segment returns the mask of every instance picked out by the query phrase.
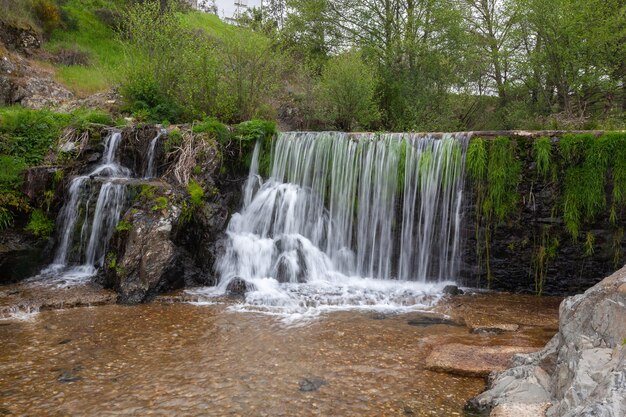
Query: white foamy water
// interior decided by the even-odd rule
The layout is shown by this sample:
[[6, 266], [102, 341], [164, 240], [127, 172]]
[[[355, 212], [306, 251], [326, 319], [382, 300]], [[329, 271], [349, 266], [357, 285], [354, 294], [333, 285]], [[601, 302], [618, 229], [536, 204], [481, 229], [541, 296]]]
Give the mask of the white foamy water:
[[216, 262], [220, 282], [215, 288], [200, 290], [206, 296], [222, 295], [228, 292], [230, 283], [246, 281], [248, 289], [244, 301], [236, 309], [284, 315], [292, 318], [314, 316], [322, 312], [343, 309], [363, 309], [401, 311], [429, 308], [436, 303], [444, 285], [454, 280], [458, 271], [466, 137], [450, 135], [440, 138], [411, 134], [351, 134], [328, 132], [324, 133], [280, 133], [273, 144], [271, 177], [264, 183], [258, 173], [259, 143], [255, 148], [249, 177], [244, 186], [244, 203], [240, 212], [233, 215], [228, 227], [224, 255]]

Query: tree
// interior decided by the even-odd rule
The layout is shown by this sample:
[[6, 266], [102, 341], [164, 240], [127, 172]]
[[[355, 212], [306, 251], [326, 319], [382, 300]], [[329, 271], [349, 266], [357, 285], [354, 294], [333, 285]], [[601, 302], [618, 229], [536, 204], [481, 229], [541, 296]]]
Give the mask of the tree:
[[361, 55], [357, 52], [352, 51], [330, 59], [323, 70], [317, 93], [319, 102], [321, 119], [328, 121], [335, 127], [343, 130], [350, 131], [357, 127], [366, 128], [370, 126], [379, 119], [379, 114], [374, 97], [376, 85], [375, 73], [370, 66], [363, 62]]

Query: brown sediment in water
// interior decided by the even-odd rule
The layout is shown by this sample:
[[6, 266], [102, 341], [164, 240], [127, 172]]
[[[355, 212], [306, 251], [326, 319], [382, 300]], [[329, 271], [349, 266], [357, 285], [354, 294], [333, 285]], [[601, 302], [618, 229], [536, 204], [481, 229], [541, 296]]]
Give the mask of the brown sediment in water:
[[[446, 344], [530, 346], [539, 348], [555, 333], [558, 317], [558, 299], [489, 294], [445, 298], [436, 309], [450, 315], [452, 322], [430, 323], [420, 314], [385, 315], [369, 312], [335, 312], [295, 327], [285, 327], [276, 316], [227, 311], [228, 303], [204, 306], [176, 303], [129, 306], [107, 305], [98, 307], [43, 311], [29, 321], [5, 321], [0, 323], [0, 412], [9, 415], [65, 415], [82, 416], [107, 415], [324, 416], [445, 416], [462, 415], [464, 402], [484, 389], [484, 378], [458, 376], [426, 370], [425, 360], [432, 350]], [[490, 321], [518, 324], [517, 331], [474, 333], [460, 322]], [[317, 390], [301, 392], [304, 379], [325, 381]]]

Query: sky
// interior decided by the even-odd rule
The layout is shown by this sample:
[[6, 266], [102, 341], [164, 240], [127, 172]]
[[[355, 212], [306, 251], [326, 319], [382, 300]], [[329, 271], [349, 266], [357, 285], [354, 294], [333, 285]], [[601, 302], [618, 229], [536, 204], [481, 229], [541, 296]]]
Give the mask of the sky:
[[228, 18], [232, 17], [235, 11], [236, 7], [234, 4], [236, 1], [242, 3], [247, 3], [249, 8], [254, 7], [260, 7], [261, 3], [261, 0], [216, 0], [216, 4], [218, 8], [218, 15], [222, 18]]

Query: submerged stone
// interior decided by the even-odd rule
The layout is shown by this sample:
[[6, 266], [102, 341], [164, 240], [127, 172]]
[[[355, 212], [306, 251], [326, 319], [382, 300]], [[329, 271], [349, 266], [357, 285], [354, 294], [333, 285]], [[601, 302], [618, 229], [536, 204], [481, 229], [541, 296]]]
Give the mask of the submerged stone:
[[305, 378], [300, 381], [299, 386], [300, 391], [305, 392], [317, 391], [321, 386], [328, 383], [323, 379], [315, 377], [310, 378]]

